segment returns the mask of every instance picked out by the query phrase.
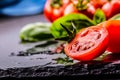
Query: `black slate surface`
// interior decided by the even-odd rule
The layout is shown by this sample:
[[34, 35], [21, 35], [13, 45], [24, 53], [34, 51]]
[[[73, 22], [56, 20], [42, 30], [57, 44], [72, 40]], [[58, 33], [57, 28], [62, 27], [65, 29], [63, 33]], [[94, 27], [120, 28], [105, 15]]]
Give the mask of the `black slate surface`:
[[[11, 56], [10, 57], [11, 53], [14, 55], [14, 53], [19, 53], [19, 51], [23, 51], [32, 47], [36, 45], [36, 44], [40, 44], [42, 43], [38, 43], [23, 45], [25, 44], [20, 44], [19, 33], [22, 27], [28, 23], [39, 22], [47, 22], [47, 21], [42, 14], [40, 15], [29, 16], [19, 17], [1, 17], [0, 20], [0, 77], [15, 77], [19, 78], [26, 77], [55, 77], [55, 76], [59, 78], [64, 77], [71, 78], [70, 80], [73, 78], [74, 80], [76, 77], [85, 78], [91, 79], [88, 77], [92, 77], [98, 79], [102, 78], [106, 80], [108, 79], [111, 80], [120, 79], [120, 64], [114, 64], [110, 62], [103, 63], [99, 62], [93, 62], [89, 64], [87, 63], [75, 63], [74, 65], [70, 65], [64, 66], [66, 65], [60, 65], [54, 64], [53, 58], [62, 57], [65, 55], [61, 54], [55, 54], [51, 55], [47, 53], [48, 54], [38, 54], [30, 56]], [[113, 78], [115, 79], [112, 79]]]
[[97, 80], [100, 78], [101, 80], [101, 78], [104, 79], [119, 79], [120, 75], [119, 77], [120, 73], [120, 66], [119, 64], [115, 65], [114, 65], [110, 63], [98, 63], [96, 64], [78, 64], [66, 66], [40, 66], [29, 67], [23, 68], [11, 68], [6, 70], [2, 70], [1, 68], [0, 73], [0, 77], [15, 77], [19, 78], [26, 77], [39, 77], [41, 78], [48, 77], [46, 78], [50, 77], [48, 78], [53, 77], [69, 77], [74, 78], [78, 77], [82, 79], [83, 78], [87, 78], [85, 79], [92, 77], [93, 77]]

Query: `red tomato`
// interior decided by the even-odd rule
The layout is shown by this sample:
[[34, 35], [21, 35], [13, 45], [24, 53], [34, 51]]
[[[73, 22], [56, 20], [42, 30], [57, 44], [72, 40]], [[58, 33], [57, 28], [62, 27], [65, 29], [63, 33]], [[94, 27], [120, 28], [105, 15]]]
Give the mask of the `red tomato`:
[[70, 4], [66, 7], [64, 11], [64, 15], [66, 15], [72, 13], [78, 13], [78, 11], [73, 4], [72, 2], [71, 4]]
[[108, 19], [115, 15], [116, 14], [120, 13], [120, 0], [112, 0], [111, 2], [107, 2], [102, 8], [102, 9], [105, 14], [107, 18]]
[[97, 8], [101, 8], [104, 4], [108, 2], [108, 0], [90, 0], [90, 2], [97, 10]]
[[113, 20], [105, 22], [104, 26], [107, 27], [109, 34], [109, 40], [108, 49], [107, 50], [114, 53], [120, 53], [120, 20]]
[[[84, 4], [84, 8], [86, 5], [86, 8], [84, 9], [81, 8], [83, 7], [78, 7], [76, 6], [80, 4], [78, 1], [78, 0], [74, 1], [72, 1], [74, 2], [70, 4], [65, 8], [64, 12], [64, 16], [65, 15], [72, 13], [82, 13], [91, 18], [92, 18], [96, 10], [94, 6], [89, 3], [88, 2], [85, 6]], [[81, 4], [81, 5], [82, 5], [83, 4]]]
[[[44, 14], [46, 18], [51, 22], [53, 22], [55, 20], [60, 17], [63, 16], [63, 12], [65, 7], [70, 3], [70, 0], [57, 0], [57, 2], [54, 2], [55, 0], [47, 0], [46, 4], [45, 4], [45, 7], [44, 7]], [[54, 3], [53, 2], [54, 2]], [[53, 4], [52, 3], [53, 3]], [[51, 5], [52, 4], [52, 5]]]
[[82, 30], [79, 31], [81, 32], [78, 32], [73, 40], [65, 46], [64, 50], [66, 54], [67, 55], [72, 58], [77, 60], [84, 61], [88, 61], [93, 59], [99, 56], [106, 50], [108, 43], [108, 37], [109, 39], [108, 34], [108, 32], [106, 28], [102, 27], [92, 26], [93, 27], [89, 27]]

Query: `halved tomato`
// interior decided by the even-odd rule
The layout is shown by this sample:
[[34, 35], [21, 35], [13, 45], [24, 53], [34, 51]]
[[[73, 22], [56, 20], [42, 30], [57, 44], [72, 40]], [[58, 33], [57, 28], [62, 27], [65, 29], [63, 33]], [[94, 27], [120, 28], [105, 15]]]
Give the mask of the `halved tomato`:
[[65, 46], [64, 50], [66, 54], [67, 55], [72, 58], [77, 60], [84, 61], [89, 61], [99, 56], [106, 50], [108, 43], [109, 39], [108, 41], [109, 38], [107, 29], [104, 27], [99, 27], [100, 25], [98, 26], [92, 26], [84, 29], [77, 33], [73, 40]]

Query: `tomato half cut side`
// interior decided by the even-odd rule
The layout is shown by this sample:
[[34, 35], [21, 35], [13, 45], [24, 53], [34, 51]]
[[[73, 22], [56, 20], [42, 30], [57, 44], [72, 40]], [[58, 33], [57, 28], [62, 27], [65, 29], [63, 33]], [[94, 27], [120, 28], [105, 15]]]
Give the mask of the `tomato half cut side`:
[[106, 49], [108, 44], [108, 38], [109, 40], [108, 32], [106, 28], [102, 27], [90, 26], [92, 27], [89, 27], [79, 31], [71, 42], [67, 44], [66, 45], [64, 49], [64, 50], [66, 54], [67, 55], [72, 58], [80, 61], [88, 61], [92, 60], [97, 57], [101, 55]]

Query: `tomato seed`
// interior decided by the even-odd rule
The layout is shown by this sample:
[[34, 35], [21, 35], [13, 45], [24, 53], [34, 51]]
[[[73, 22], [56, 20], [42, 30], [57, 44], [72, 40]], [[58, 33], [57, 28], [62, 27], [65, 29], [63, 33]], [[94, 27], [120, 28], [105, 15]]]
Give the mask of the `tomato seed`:
[[100, 39], [101, 35], [100, 33], [97, 33], [97, 36], [96, 34], [94, 38], [95, 40]]
[[82, 37], [86, 36], [89, 32], [89, 30], [86, 30], [82, 32], [80, 36]]
[[95, 43], [91, 41], [83, 42], [76, 41], [70, 48], [70, 51], [74, 52], [74, 53], [82, 51], [87, 50], [94, 46], [95, 44]]
[[84, 45], [81, 45], [81, 49], [79, 50], [83, 50], [81, 51], [86, 50], [87, 50], [94, 46], [96, 44], [94, 42], [90, 41], [86, 42], [85, 41]]

